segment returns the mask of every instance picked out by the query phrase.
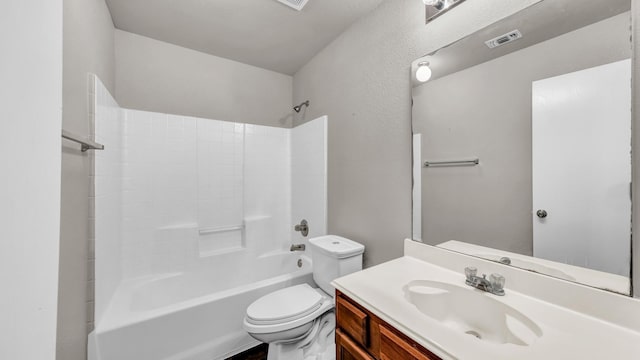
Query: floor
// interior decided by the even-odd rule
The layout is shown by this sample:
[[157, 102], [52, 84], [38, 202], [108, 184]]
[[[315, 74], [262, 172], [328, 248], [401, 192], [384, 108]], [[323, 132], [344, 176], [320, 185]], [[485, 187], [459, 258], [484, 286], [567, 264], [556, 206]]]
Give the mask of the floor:
[[255, 347], [245, 351], [237, 355], [231, 357], [226, 360], [266, 360], [267, 356], [268, 344], [262, 344]]

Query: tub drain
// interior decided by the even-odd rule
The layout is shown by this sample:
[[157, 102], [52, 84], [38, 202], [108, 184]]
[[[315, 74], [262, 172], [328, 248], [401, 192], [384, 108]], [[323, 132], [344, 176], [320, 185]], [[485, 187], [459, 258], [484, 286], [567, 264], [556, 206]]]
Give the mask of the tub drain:
[[464, 333], [475, 337], [479, 339], [481, 339], [482, 338], [480, 334], [478, 332], [471, 330], [467, 331]]

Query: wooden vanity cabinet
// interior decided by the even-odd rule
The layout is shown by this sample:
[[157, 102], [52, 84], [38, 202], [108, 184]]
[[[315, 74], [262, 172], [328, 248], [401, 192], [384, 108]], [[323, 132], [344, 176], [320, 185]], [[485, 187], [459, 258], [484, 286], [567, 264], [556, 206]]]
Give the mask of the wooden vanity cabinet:
[[336, 291], [336, 360], [441, 360], [441, 359], [376, 316], [339, 291]]
[[342, 332], [341, 329], [336, 329], [336, 344], [337, 360], [374, 360], [365, 349], [361, 347], [357, 344], [347, 335]]

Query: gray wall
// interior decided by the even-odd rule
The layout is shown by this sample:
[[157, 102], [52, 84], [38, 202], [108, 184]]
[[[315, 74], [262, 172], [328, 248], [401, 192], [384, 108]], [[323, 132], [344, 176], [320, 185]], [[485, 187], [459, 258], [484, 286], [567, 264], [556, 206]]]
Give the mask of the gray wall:
[[134, 109], [231, 121], [283, 127], [291, 127], [292, 76], [282, 74], [199, 52], [116, 29], [115, 39], [116, 49], [116, 99], [122, 107]]
[[[91, 153], [81, 153], [78, 145], [64, 141], [62, 149], [61, 226], [57, 350], [57, 358], [67, 360], [86, 359], [86, 339], [88, 327], [92, 327], [93, 305], [93, 266], [89, 224], [90, 159]], [[114, 29], [111, 17], [104, 0], [64, 0], [63, 51], [63, 129], [88, 137], [92, 131], [89, 120], [87, 73], [96, 73], [112, 92], [115, 88]]]
[[423, 241], [434, 245], [452, 239], [532, 256], [532, 215], [531, 86], [532, 81], [543, 79], [630, 58], [632, 49], [629, 39], [630, 13], [625, 13], [502, 57], [427, 83], [414, 89], [414, 106], [413, 110], [414, 132], [423, 134], [422, 159], [427, 160], [467, 158], [478, 156], [482, 163], [475, 167], [427, 168], [422, 171]]
[[497, 0], [469, 1], [425, 27], [425, 11], [421, 0], [386, 0], [374, 11], [353, 25], [317, 55], [294, 76], [294, 104], [308, 99], [312, 102], [310, 108], [295, 119], [295, 123], [303, 123], [324, 114], [329, 116], [328, 200], [329, 232], [351, 238], [366, 245], [365, 266], [370, 266], [401, 256], [403, 251], [402, 240], [411, 236], [411, 118], [410, 63], [417, 58], [536, 2], [532, 0], [503, 1]]

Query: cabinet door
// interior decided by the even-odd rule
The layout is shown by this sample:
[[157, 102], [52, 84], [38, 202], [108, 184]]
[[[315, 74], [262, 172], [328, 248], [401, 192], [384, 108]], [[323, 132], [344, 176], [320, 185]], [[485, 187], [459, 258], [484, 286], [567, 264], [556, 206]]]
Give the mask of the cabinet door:
[[381, 338], [380, 343], [380, 354], [381, 360], [439, 360], [439, 358], [429, 354], [425, 349], [420, 349], [415, 345], [403, 339], [392, 331], [384, 326], [380, 326], [380, 334]]
[[336, 329], [336, 356], [337, 360], [374, 360], [364, 349], [360, 347], [352, 340], [339, 329]]

